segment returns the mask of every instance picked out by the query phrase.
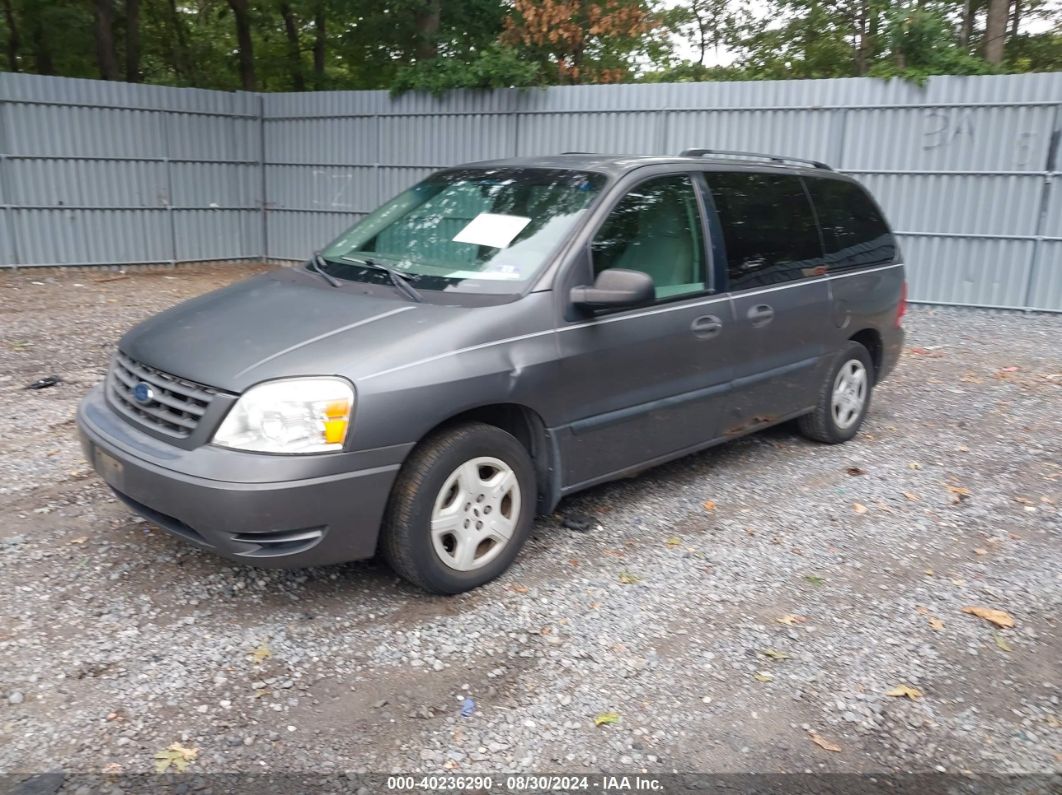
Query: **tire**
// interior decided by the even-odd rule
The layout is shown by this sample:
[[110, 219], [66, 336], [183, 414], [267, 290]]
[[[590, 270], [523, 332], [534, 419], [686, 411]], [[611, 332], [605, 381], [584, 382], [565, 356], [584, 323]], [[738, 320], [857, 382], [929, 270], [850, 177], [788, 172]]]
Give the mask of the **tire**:
[[[812, 412], [799, 418], [798, 423], [801, 433], [812, 440], [830, 444], [846, 442], [857, 434], [869, 409], [874, 383], [874, 367], [868, 350], [860, 343], [849, 341], [841, 351], [819, 389], [817, 405]], [[852, 388], [859, 372], [863, 373], [863, 389], [861, 398], [856, 398]], [[844, 398], [845, 393], [852, 397]]]
[[382, 556], [399, 576], [430, 593], [457, 594], [478, 587], [502, 574], [510, 565], [531, 532], [537, 495], [534, 467], [527, 450], [515, 437], [496, 427], [476, 421], [445, 429], [425, 439], [414, 449], [400, 471], [390, 497], [382, 529], [380, 547]]

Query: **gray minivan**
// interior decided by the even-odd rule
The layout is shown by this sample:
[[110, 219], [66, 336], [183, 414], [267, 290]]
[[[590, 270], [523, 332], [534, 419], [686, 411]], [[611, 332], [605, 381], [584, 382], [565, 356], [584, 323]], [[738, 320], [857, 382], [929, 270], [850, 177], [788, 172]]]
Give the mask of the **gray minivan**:
[[551, 512], [563, 496], [793, 418], [812, 439], [834, 444], [854, 437], [867, 412], [873, 387], [893, 369], [902, 347], [906, 286], [898, 248], [878, 206], [858, 183], [817, 162], [742, 153], [689, 150], [678, 157], [567, 155], [490, 161], [441, 170], [363, 218], [301, 267], [280, 269], [191, 300], [142, 322], [122, 338], [105, 382], [86, 395], [77, 413], [83, 448], [95, 469], [131, 509], [174, 534], [232, 560], [268, 567], [308, 567], [382, 555], [401, 576], [434, 593], [458, 593], [486, 582], [507, 569], [529, 534], [534, 516]]

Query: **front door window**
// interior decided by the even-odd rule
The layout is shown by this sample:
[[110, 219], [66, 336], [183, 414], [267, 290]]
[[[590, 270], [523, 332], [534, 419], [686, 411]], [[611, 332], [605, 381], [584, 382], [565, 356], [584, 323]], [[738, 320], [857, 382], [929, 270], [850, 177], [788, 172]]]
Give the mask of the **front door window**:
[[595, 275], [608, 268], [620, 268], [645, 272], [653, 278], [658, 300], [700, 292], [705, 289], [705, 272], [703, 236], [695, 190], [688, 175], [669, 175], [648, 180], [638, 185], [620, 200], [605, 221], [592, 242], [593, 260]]

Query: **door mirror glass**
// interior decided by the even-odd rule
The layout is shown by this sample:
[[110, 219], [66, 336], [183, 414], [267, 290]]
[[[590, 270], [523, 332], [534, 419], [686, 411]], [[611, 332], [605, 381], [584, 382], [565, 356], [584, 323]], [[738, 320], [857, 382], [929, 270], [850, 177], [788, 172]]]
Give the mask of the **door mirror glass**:
[[644, 272], [619, 268], [611, 268], [599, 272], [592, 287], [582, 286], [571, 288], [571, 300], [576, 305], [593, 309], [602, 308], [634, 306], [653, 302], [656, 296], [653, 278]]

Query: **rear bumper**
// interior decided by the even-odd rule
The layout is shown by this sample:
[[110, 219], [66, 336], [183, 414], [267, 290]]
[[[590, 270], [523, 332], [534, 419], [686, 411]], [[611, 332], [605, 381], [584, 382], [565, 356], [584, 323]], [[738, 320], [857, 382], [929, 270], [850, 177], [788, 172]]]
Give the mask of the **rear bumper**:
[[409, 446], [315, 456], [275, 456], [231, 451], [209, 446], [183, 451], [141, 432], [109, 408], [98, 386], [83, 399], [76, 417], [85, 458], [127, 506], [164, 529], [200, 547], [233, 560], [267, 568], [291, 568], [339, 563], [373, 556], [390, 488]]
[[883, 343], [881, 368], [877, 376], [879, 382], [890, 375], [897, 365], [903, 348], [905, 337], [905, 331], [902, 327], [898, 327], [888, 334]]

